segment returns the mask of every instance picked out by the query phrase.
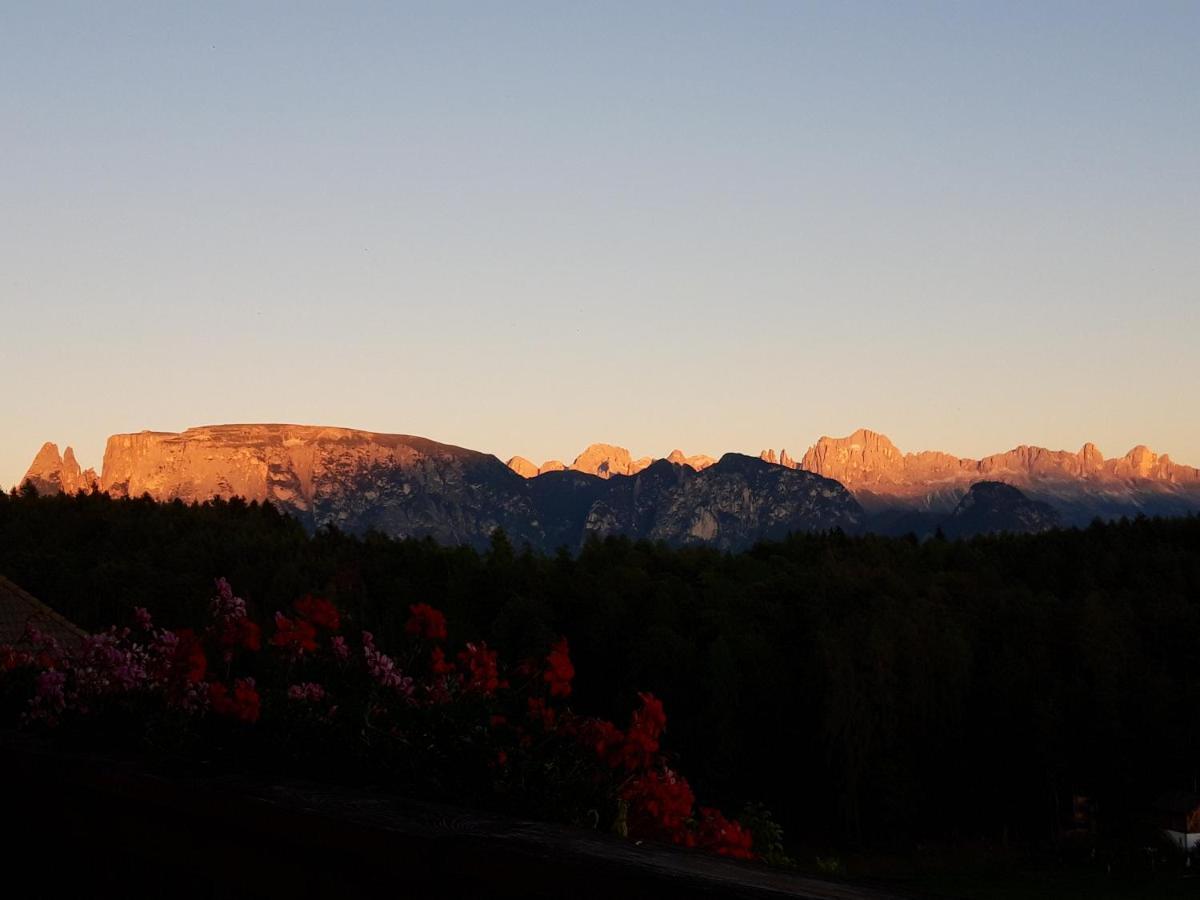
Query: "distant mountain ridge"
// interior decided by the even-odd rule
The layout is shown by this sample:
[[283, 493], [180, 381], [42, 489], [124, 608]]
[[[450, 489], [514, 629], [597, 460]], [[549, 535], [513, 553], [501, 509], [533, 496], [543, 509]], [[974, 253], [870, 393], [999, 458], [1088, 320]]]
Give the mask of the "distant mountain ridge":
[[567, 467], [555, 460], [537, 466], [518, 456], [504, 464], [493, 455], [417, 437], [320, 426], [257, 424], [208, 426], [177, 433], [147, 432], [111, 436], [100, 475], [81, 468], [70, 447], [62, 454], [48, 442], [35, 457], [25, 480], [44, 493], [98, 489], [114, 495], [202, 501], [217, 496], [273, 502], [312, 529], [329, 523], [356, 533], [373, 529], [395, 536], [431, 537], [443, 543], [482, 545], [496, 528], [536, 548], [578, 547], [589, 535], [623, 534], [680, 544], [697, 543], [732, 549], [792, 531], [828, 530], [929, 534], [941, 526], [960, 534], [999, 530], [1041, 530], [1054, 524], [1083, 525], [1095, 518], [1139, 514], [1179, 515], [1200, 511], [1200, 471], [1138, 446], [1123, 457], [1107, 459], [1090, 443], [1076, 453], [1025, 446], [974, 461], [939, 452], [903, 453], [883, 435], [862, 428], [845, 438], [822, 437], [796, 462], [785, 452], [764, 451], [758, 458], [729, 452], [718, 460], [674, 451], [665, 459], [635, 458], [625, 448], [593, 443]]
[[206, 426], [178, 433], [146, 432], [114, 435], [108, 439], [101, 475], [85, 485], [70, 448], [62, 458], [53, 444], [44, 445], [26, 479], [40, 490], [57, 491], [96, 488], [117, 497], [147, 494], [159, 500], [203, 501], [218, 496], [270, 502], [312, 528], [330, 524], [358, 534], [372, 529], [398, 537], [430, 537], [447, 544], [485, 545], [496, 528], [502, 528], [514, 542], [545, 550], [578, 546], [591, 535], [624, 534], [681, 544], [707, 544], [730, 550], [793, 531], [862, 528], [862, 508], [840, 484], [811, 473], [783, 469], [731, 453], [701, 471], [665, 459], [625, 474], [635, 463], [608, 448], [576, 461], [598, 469], [595, 474], [573, 469], [525, 479], [492, 455], [416, 437], [319, 426], [267, 424]]
[[[523, 477], [532, 478], [542, 474], [568, 469], [607, 478], [616, 475], [634, 475], [651, 465], [656, 460], [650, 457], [633, 458], [628, 450], [622, 447], [603, 443], [590, 444], [568, 467], [558, 460], [548, 460], [538, 467], [525, 457], [515, 456], [509, 459], [505, 465]], [[686, 456], [680, 449], [675, 449], [666, 458], [669, 462], [687, 466], [698, 471], [714, 464], [717, 460], [707, 455]]]
[[1172, 462], [1167, 454], [1159, 455], [1139, 444], [1122, 457], [1106, 459], [1092, 442], [1074, 453], [1024, 445], [977, 460], [935, 451], [903, 453], [884, 435], [861, 428], [845, 438], [821, 437], [803, 456], [798, 467], [834, 479], [846, 486], [869, 513], [901, 509], [941, 514], [952, 511], [973, 483], [996, 480], [1017, 487], [1032, 499], [1049, 503], [1060, 511], [1066, 524], [1085, 524], [1094, 518], [1138, 514], [1180, 515], [1200, 510], [1200, 469]]

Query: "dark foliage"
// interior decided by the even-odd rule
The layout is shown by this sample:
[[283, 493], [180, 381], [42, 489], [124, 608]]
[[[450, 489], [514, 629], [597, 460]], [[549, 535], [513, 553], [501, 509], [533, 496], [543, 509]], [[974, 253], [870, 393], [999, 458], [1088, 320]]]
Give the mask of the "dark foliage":
[[262, 619], [310, 590], [322, 590], [389, 645], [399, 640], [410, 602], [428, 602], [445, 610], [459, 636], [485, 638], [510, 658], [541, 652], [555, 634], [567, 634], [579, 671], [576, 689], [581, 706], [619, 720], [638, 690], [654, 691], [671, 711], [670, 742], [699, 792], [726, 808], [762, 800], [791, 832], [874, 844], [953, 836], [1047, 840], [1065, 824], [1073, 793], [1094, 797], [1106, 828], [1127, 826], [1160, 790], [1191, 786], [1200, 771], [1200, 518], [1123, 521], [1037, 535], [958, 540], [800, 535], [735, 555], [612, 539], [588, 544], [578, 556], [533, 554], [496, 535], [488, 552], [326, 530], [313, 536], [269, 506], [221, 500], [196, 506], [92, 496], [39, 498], [28, 493], [0, 496], [0, 571], [90, 629], [126, 620], [132, 606], [143, 605], [162, 621], [198, 624], [216, 575], [228, 576]]

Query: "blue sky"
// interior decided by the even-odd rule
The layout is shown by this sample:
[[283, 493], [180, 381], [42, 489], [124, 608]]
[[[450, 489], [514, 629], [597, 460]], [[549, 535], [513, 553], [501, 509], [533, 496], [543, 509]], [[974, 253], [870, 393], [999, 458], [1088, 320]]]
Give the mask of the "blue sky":
[[1199, 466], [1200, 218], [1200, 3], [500, 3], [356, 4], [11, 2], [0, 11], [0, 484], [15, 482], [44, 439], [75, 446], [82, 463], [98, 465], [107, 434], [221, 422], [292, 421], [418, 434], [499, 454], [569, 458], [590, 441], [622, 443], [638, 455], [788, 447], [795, 456], [819, 436], [872, 426], [905, 447], [979, 455], [1026, 443], [1075, 449], [1089, 439], [1113, 456], [1140, 442]]

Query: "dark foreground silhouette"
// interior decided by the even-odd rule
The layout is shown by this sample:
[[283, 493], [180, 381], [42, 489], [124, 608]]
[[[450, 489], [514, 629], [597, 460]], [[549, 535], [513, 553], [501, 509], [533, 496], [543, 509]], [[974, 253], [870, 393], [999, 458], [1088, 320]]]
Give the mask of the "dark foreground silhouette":
[[[1161, 793], [1193, 787], [1200, 764], [1200, 518], [1124, 521], [1031, 536], [980, 538], [968, 542], [805, 534], [733, 554], [614, 540], [587, 544], [577, 556], [523, 552], [498, 534], [487, 551], [326, 531], [313, 535], [271, 508], [231, 501], [192, 506], [92, 496], [38, 498], [26, 495], [0, 498], [0, 571], [87, 628], [123, 620], [133, 605], [182, 625], [201, 621], [215, 572], [227, 574], [254, 609], [266, 616], [306, 591], [321, 590], [387, 642], [400, 635], [411, 602], [428, 602], [445, 609], [464, 631], [517, 658], [567, 634], [580, 670], [576, 696], [599, 714], [616, 717], [636, 690], [653, 690], [673, 712], [670, 741], [695, 785], [716, 803], [762, 800], [799, 845], [902, 848], [921, 840], [968, 840], [1060, 848], [1075, 840], [1119, 863], [1150, 836], [1144, 814]], [[1074, 821], [1084, 796], [1085, 821]]]

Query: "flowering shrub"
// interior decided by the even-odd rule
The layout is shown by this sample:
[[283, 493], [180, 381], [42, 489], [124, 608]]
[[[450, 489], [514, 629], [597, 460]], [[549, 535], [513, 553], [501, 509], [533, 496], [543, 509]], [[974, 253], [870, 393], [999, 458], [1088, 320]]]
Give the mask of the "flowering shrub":
[[237, 746], [238, 756], [309, 766], [332, 766], [386, 776], [410, 790], [446, 799], [497, 804], [521, 811], [609, 829], [629, 837], [663, 841], [745, 860], [755, 857], [750, 831], [713, 808], [698, 807], [688, 782], [668, 765], [660, 746], [668, 721], [661, 701], [643, 692], [626, 728], [577, 713], [566, 705], [576, 673], [565, 637], [556, 640], [541, 659], [528, 659], [509, 670], [485, 642], [468, 642], [452, 654], [445, 615], [426, 604], [412, 604], [405, 630], [406, 646], [385, 654], [369, 631], [344, 631], [345, 617], [329, 599], [307, 596], [273, 615], [274, 629], [267, 640], [227, 581], [218, 579], [203, 631], [158, 628], [144, 609], [134, 610], [133, 625], [90, 636], [69, 651], [32, 627], [17, 646], [0, 646], [0, 711], [30, 727], [100, 730], [112, 718], [140, 723], [148, 733], [161, 734], [170, 722], [182, 743], [211, 750]]

